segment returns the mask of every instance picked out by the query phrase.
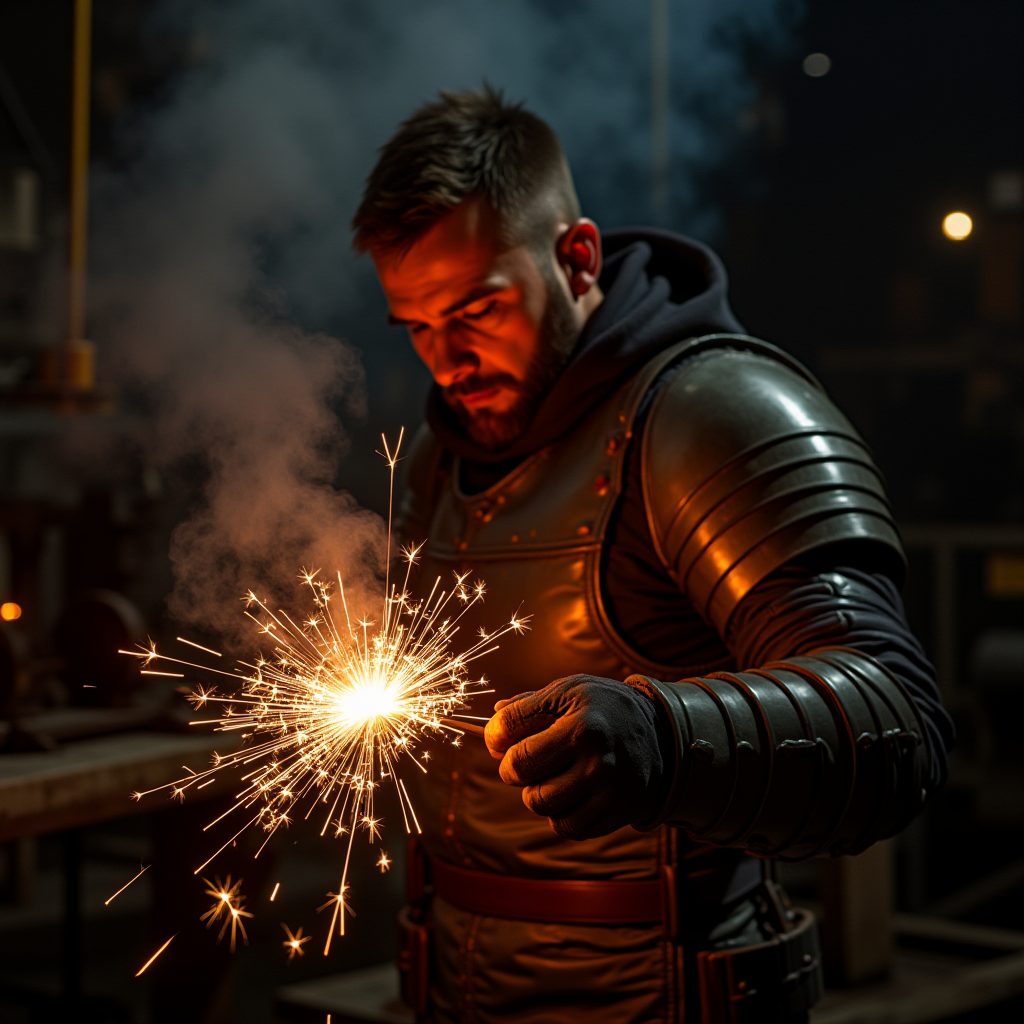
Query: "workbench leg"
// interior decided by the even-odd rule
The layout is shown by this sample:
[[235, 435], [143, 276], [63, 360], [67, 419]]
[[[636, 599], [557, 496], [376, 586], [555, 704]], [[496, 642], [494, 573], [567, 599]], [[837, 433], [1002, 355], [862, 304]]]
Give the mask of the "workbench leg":
[[82, 898], [83, 838], [81, 830], [71, 830], [63, 834], [62, 866], [63, 876], [62, 970], [62, 997], [70, 1005], [78, 1001], [81, 995], [82, 981]]
[[826, 980], [833, 985], [850, 985], [884, 977], [890, 972], [892, 961], [891, 915], [893, 908], [894, 870], [893, 842], [885, 839], [857, 856], [822, 860], [819, 864], [819, 896], [822, 907], [822, 943]]
[[[152, 1024], [217, 1024], [234, 1021], [232, 993], [235, 957], [230, 953], [228, 938], [217, 945], [218, 924], [209, 931], [199, 919], [212, 903], [202, 879], [244, 879], [242, 891], [253, 910], [262, 911], [255, 903], [276, 860], [270, 848], [256, 861], [252, 856], [265, 834], [256, 830], [239, 838], [237, 847], [227, 849], [198, 876], [193, 873], [222, 840], [224, 832], [203, 832], [203, 828], [231, 806], [232, 800], [212, 800], [173, 806], [154, 815], [154, 948], [173, 934], [177, 937], [150, 970]], [[244, 946], [239, 939], [237, 956], [244, 956]]]
[[36, 860], [36, 843], [34, 838], [29, 837], [8, 841], [0, 850], [4, 858], [4, 878], [0, 891], [0, 900], [6, 905], [17, 907], [26, 907], [32, 902], [34, 891]]

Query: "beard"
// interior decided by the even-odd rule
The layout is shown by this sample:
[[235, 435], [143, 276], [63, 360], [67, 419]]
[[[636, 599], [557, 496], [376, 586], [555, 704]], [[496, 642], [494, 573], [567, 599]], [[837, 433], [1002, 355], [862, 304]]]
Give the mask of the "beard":
[[[473, 441], [491, 451], [503, 449], [523, 435], [529, 427], [539, 407], [568, 362], [580, 332], [575, 320], [571, 303], [556, 281], [546, 277], [548, 299], [540, 327], [538, 347], [522, 382], [504, 374], [488, 376], [474, 375], [443, 391], [444, 397], [464, 431]], [[458, 395], [499, 386], [518, 392], [514, 406], [500, 414], [487, 411], [471, 412], [459, 400]]]

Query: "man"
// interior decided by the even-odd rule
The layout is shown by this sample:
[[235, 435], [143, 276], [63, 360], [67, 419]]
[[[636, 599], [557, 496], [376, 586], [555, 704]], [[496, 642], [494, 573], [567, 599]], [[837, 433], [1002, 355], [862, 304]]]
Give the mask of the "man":
[[425, 426], [411, 453], [401, 530], [408, 541], [423, 541], [422, 580], [469, 569], [487, 581], [488, 605], [464, 629], [487, 628], [519, 608], [532, 616], [530, 633], [504, 645], [487, 669], [498, 701], [482, 742], [440, 746], [413, 796], [424, 835], [413, 861], [404, 957], [406, 992], [424, 1019], [443, 1021], [652, 1021], [801, 1020], [821, 989], [813, 920], [787, 906], [769, 861], [856, 852], [904, 827], [943, 780], [952, 727], [939, 702], [933, 671], [906, 625], [897, 591], [904, 559], [877, 470], [859, 437], [804, 368], [780, 350], [743, 334], [727, 305], [725, 272], [714, 253], [696, 242], [658, 231], [601, 232], [582, 216], [561, 146], [548, 125], [486, 88], [442, 97], [418, 110], [383, 149], [354, 220], [356, 249], [371, 253], [395, 323], [404, 325], [434, 379]]

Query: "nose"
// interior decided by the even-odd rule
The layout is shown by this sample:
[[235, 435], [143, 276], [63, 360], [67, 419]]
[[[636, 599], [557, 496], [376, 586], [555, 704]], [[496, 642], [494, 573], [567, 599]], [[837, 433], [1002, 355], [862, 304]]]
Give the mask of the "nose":
[[421, 353], [436, 383], [443, 388], [450, 387], [469, 377], [479, 369], [480, 362], [475, 352], [460, 341], [459, 332], [447, 328], [432, 331], [426, 350]]

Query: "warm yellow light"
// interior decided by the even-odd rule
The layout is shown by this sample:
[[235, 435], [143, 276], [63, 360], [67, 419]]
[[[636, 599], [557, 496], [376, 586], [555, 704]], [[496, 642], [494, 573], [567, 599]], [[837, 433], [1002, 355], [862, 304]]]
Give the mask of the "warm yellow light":
[[971, 217], [963, 212], [957, 211], [948, 214], [943, 221], [943, 230], [945, 235], [952, 240], [960, 241], [966, 238], [972, 233], [973, 225]]
[[22, 609], [20, 605], [14, 602], [4, 602], [0, 607], [0, 617], [5, 621], [13, 621], [19, 619], [22, 614]]
[[387, 680], [372, 678], [353, 685], [340, 694], [337, 703], [337, 711], [342, 724], [349, 727], [359, 727], [380, 718], [386, 718], [396, 712], [396, 690]]

